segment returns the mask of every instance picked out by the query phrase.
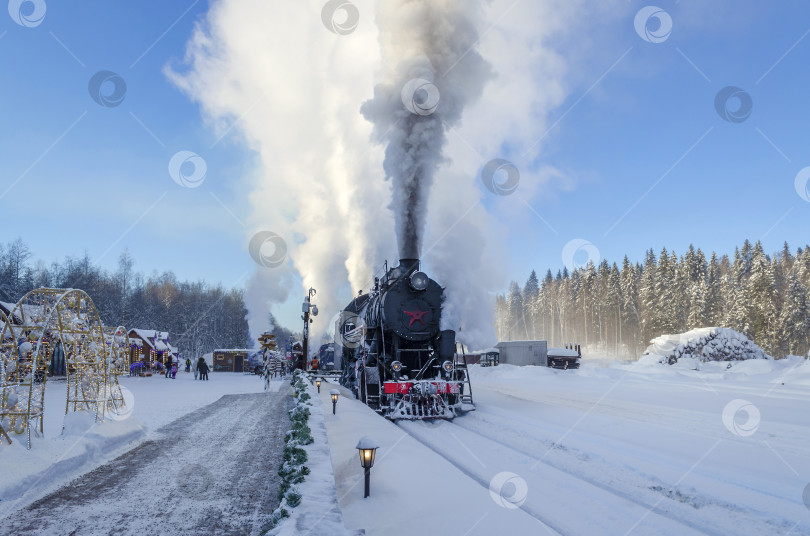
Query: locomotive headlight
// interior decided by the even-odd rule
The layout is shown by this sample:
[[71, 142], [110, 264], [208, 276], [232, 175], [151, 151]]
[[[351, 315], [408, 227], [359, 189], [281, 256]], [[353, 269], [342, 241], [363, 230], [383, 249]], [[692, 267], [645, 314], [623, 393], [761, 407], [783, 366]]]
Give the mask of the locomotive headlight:
[[444, 376], [445, 380], [450, 380], [451, 378], [452, 371], [453, 365], [451, 361], [447, 360], [443, 362], [442, 367], [442, 371], [444, 372]]
[[402, 368], [402, 366], [401, 362], [397, 361], [393, 361], [391, 365], [391, 368], [393, 372], [394, 381], [399, 381]]
[[420, 271], [415, 271], [410, 277], [410, 285], [413, 290], [420, 291], [424, 291], [428, 287], [429, 279], [425, 273]]

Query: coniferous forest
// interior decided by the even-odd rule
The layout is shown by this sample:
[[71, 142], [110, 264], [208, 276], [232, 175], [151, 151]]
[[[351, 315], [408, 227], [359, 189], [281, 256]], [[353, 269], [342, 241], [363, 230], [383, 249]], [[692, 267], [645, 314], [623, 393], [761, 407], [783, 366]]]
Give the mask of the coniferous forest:
[[82, 289], [92, 298], [104, 325], [169, 331], [172, 345], [177, 346], [184, 355], [199, 356], [216, 348], [244, 348], [251, 347], [243, 289], [227, 289], [201, 281], [193, 282], [181, 281], [170, 271], [145, 277], [135, 270], [135, 261], [126, 250], [119, 258], [116, 270], [107, 272], [95, 265], [87, 253], [81, 258], [66, 258], [63, 262], [46, 265], [43, 261], [32, 262], [30, 250], [20, 238], [7, 244], [0, 244], [0, 301], [14, 304], [28, 292], [39, 287]]
[[692, 246], [681, 256], [664, 248], [659, 254], [650, 249], [642, 262], [631, 262], [626, 255], [620, 265], [603, 260], [596, 267], [592, 262], [569, 273], [566, 268], [554, 274], [549, 269], [541, 279], [533, 270], [524, 286], [512, 281], [507, 295], [496, 297], [496, 330], [499, 340], [547, 339], [550, 346], [561, 346], [566, 343], [581, 343], [588, 351], [610, 355], [638, 357], [653, 338], [663, 334], [680, 333], [694, 328], [715, 326], [728, 327], [745, 334], [773, 356], [807, 355], [810, 348], [810, 245], [792, 252], [786, 242], [781, 251], [773, 255], [766, 254], [760, 241], [753, 245], [747, 239], [731, 258], [711, 253], [708, 258], [704, 252]]

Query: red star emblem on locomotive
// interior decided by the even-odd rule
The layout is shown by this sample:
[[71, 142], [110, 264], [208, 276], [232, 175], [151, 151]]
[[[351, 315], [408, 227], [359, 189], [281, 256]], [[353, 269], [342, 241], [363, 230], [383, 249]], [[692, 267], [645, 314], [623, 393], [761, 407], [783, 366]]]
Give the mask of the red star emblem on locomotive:
[[421, 311], [417, 308], [413, 311], [404, 311], [404, 313], [410, 317], [410, 324], [409, 322], [408, 327], [412, 326], [414, 322], [418, 321], [422, 323], [422, 324], [426, 326], [426, 321], [425, 323], [424, 317], [429, 311]]

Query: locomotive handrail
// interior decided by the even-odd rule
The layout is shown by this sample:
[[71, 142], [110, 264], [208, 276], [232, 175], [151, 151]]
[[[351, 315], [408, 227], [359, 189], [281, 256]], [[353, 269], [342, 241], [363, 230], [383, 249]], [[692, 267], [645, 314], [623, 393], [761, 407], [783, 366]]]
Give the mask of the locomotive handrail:
[[424, 374], [427, 370], [428, 368], [436, 359], [435, 357], [431, 357], [420, 370], [418, 374], [416, 375], [415, 380], [420, 380], [422, 379]]

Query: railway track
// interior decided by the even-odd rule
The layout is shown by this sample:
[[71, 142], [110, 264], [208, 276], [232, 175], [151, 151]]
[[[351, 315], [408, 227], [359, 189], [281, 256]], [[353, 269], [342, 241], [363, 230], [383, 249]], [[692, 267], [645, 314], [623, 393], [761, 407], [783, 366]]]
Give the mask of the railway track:
[[[647, 502], [625, 491], [589, 478], [544, 459], [501, 438], [483, 433], [465, 424], [465, 417], [452, 422], [444, 421], [431, 424], [420, 422], [397, 422], [401, 429], [435, 452], [486, 489], [490, 488], [491, 478], [482, 459], [509, 458], [514, 466], [527, 468], [523, 475], [541, 481], [541, 486], [530, 486], [530, 492], [541, 492], [540, 500], [524, 501], [519, 508], [536, 519], [549, 529], [549, 533], [570, 534], [576, 531], [560, 518], [561, 514], [554, 515], [547, 512], [556, 505], [546, 500], [567, 493], [579, 498], [578, 508], [570, 510], [575, 511], [587, 506], [588, 499], [593, 499], [592, 505], [620, 505], [625, 502], [635, 505], [634, 510], [639, 514], [636, 519], [625, 519], [625, 526], [615, 515], [611, 516], [612, 507], [601, 508], [615, 523], [600, 524], [604, 534], [606, 526], [610, 534], [723, 534], [721, 530], [708, 530], [691, 520], [673, 515], [659, 506], [665, 496], [658, 501]], [[477, 454], [467, 447], [460, 437], [469, 434], [477, 436], [476, 446], [487, 445]], [[542, 476], [534, 471], [541, 464], [546, 470]], [[614, 512], [626, 512], [626, 507], [616, 508]], [[546, 478], [550, 476], [555, 477], [552, 485]], [[587, 488], [584, 493], [578, 493], [583, 487]], [[567, 504], [563, 497], [559, 502]], [[664, 533], [656, 530], [664, 527]], [[553, 486], [561, 481], [563, 485]], [[577, 484], [572, 485], [572, 477]], [[578, 488], [575, 492], [571, 487]]]

